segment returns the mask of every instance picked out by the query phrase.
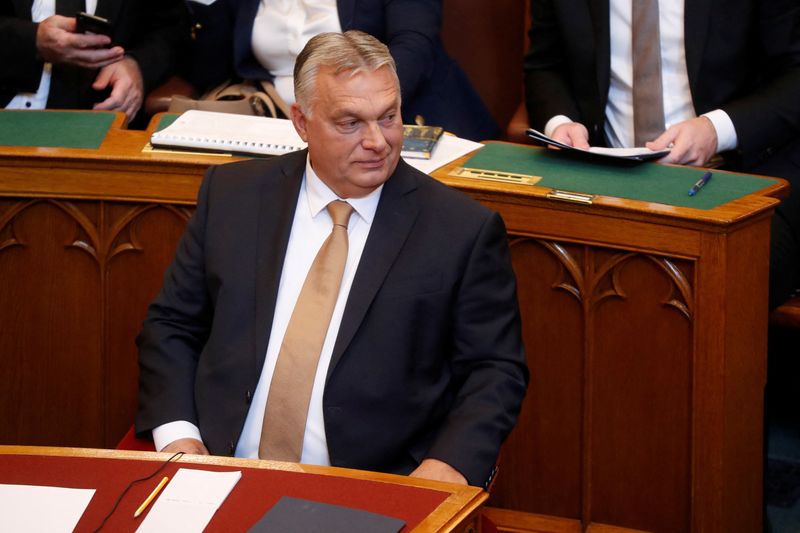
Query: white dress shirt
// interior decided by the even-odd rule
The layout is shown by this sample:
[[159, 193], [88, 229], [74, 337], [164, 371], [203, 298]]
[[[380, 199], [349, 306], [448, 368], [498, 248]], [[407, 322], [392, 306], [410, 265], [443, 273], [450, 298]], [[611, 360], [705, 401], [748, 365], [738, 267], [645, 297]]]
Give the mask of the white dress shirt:
[[[40, 81], [39, 87], [35, 93], [19, 93], [6, 105], [6, 109], [45, 109], [49, 95], [52, 65], [51, 63], [45, 63]], [[34, 0], [31, 9], [31, 17], [32, 21], [38, 23], [55, 14], [55, 0]], [[86, 0], [86, 6], [85, 13], [94, 14], [96, 8], [97, 0]]]
[[[338, 197], [318, 177], [307, 162], [304, 181], [301, 187], [280, 281], [273, 323], [262, 327], [271, 327], [270, 339], [263, 368], [235, 453], [237, 457], [257, 458], [264, 413], [272, 376], [285, 332], [300, 290], [318, 250], [331, 231], [333, 225], [325, 206]], [[355, 208], [348, 227], [349, 244], [347, 261], [338, 297], [321, 353], [313, 386], [300, 463], [329, 465], [322, 404], [325, 381], [334, 345], [353, 280], [380, 198], [382, 187], [365, 197], [346, 199]], [[153, 436], [157, 451], [176, 439], [189, 437], [202, 440], [198, 428], [187, 421], [175, 421], [153, 429]]]
[[[631, 35], [632, 21], [631, 0], [609, 0], [610, 64], [610, 81], [605, 116], [605, 137], [610, 147], [634, 147], [633, 106], [632, 88], [633, 84], [632, 41]], [[684, 2], [672, 0], [659, 0], [659, 24], [662, 61], [662, 87], [666, 128], [696, 116], [691, 96], [685, 56], [684, 21]], [[704, 114], [713, 124], [717, 133], [719, 152], [735, 148], [738, 142], [735, 130], [729, 116], [723, 111], [718, 109]], [[558, 126], [573, 119], [563, 116], [555, 116], [545, 125], [545, 134], [551, 135]]]
[[254, 55], [261, 65], [275, 77], [274, 84], [279, 95], [289, 104], [294, 103], [293, 71], [296, 58], [309, 40], [315, 35], [325, 32], [341, 32], [341, 27], [335, 0], [261, 0], [253, 26], [251, 45]]

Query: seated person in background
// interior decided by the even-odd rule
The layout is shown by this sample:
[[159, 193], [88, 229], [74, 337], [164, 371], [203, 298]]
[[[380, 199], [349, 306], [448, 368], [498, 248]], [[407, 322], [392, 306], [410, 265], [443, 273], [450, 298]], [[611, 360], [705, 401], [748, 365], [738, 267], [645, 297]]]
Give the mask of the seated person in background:
[[293, 102], [292, 70], [298, 53], [312, 36], [325, 31], [360, 30], [372, 35], [388, 46], [396, 62], [403, 100], [402, 116], [404, 123], [414, 123], [417, 115], [422, 116], [427, 124], [439, 126], [459, 136], [475, 140], [498, 138], [500, 131], [490, 113], [462, 70], [447, 54], [440, 39], [442, 12], [441, 0], [311, 0], [265, 2], [258, 0], [216, 0], [210, 7], [190, 0], [189, 4], [197, 24], [195, 48], [186, 77], [201, 93], [229, 79], [266, 80], [274, 83], [278, 93], [289, 105]]
[[[0, 98], [0, 106], [12, 109], [42, 109], [46, 108], [110, 110], [124, 112], [131, 121], [141, 106], [145, 94], [173, 73], [180, 55], [186, 52], [189, 42], [188, 14], [183, 0], [87, 0], [64, 12], [56, 11], [65, 8], [60, 0], [36, 0], [25, 2], [0, 0]], [[76, 11], [84, 11], [108, 19], [112, 26], [111, 36], [76, 32]]]
[[[401, 100], [394, 62], [386, 47], [367, 33], [323, 33], [311, 39], [297, 59], [292, 121], [309, 148], [283, 156], [211, 167], [200, 189], [198, 205], [140, 333], [140, 399], [136, 432], [152, 432], [157, 450], [234, 455], [389, 472], [484, 486], [490, 481], [501, 444], [516, 421], [529, 378], [521, 338], [516, 288], [504, 225], [498, 214], [409, 166], [399, 157], [402, 141]], [[317, 279], [322, 272], [330, 274], [325, 283]]]
[[[609, 11], [596, 10], [583, 0], [531, 0], [530, 48], [524, 63], [527, 107], [531, 126], [569, 145], [585, 148], [590, 145], [619, 147], [646, 146], [655, 150], [671, 147], [671, 152], [660, 162], [704, 166], [722, 156], [724, 168], [785, 178], [792, 183], [792, 196], [781, 203], [773, 220], [770, 267], [770, 308], [783, 303], [800, 283], [800, 52], [800, 5], [795, 1], [732, 0], [721, 10], [714, 10], [710, 2], [679, 2], [651, 0], [609, 0]], [[652, 56], [638, 55], [637, 35], [643, 35], [642, 42], [656, 45]], [[647, 30], [647, 14], [652, 14], [653, 28]]]

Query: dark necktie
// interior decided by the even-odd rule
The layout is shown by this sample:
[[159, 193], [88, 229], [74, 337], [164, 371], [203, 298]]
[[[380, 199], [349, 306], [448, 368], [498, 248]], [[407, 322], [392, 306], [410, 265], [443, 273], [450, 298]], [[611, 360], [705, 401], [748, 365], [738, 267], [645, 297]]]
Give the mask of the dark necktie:
[[259, 449], [259, 458], [293, 462], [300, 462], [305, 428], [310, 399], [320, 354], [338, 295], [348, 253], [348, 239], [347, 228], [352, 209], [350, 204], [336, 200], [326, 206], [333, 221], [331, 233], [323, 244], [315, 257], [297, 300], [280, 349], [267, 400]]
[[664, 118], [661, 70], [661, 59], [658, 0], [632, 0], [632, 37], [634, 139], [635, 146], [644, 146], [647, 141], [652, 141], [664, 132], [665, 127]]

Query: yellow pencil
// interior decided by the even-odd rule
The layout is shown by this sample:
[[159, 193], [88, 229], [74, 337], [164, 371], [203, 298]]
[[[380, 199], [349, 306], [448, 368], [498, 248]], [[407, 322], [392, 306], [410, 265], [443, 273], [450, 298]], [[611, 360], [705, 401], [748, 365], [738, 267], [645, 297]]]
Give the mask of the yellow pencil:
[[169, 476], [165, 476], [159, 483], [155, 488], [134, 513], [134, 518], [136, 518], [142, 514], [147, 507], [159, 493], [169, 480]]

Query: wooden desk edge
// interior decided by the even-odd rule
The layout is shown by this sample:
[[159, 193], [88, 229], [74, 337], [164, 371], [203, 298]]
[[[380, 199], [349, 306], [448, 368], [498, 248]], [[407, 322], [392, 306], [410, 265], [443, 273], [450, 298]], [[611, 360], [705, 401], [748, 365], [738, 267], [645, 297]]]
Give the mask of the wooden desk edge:
[[[632, 214], [636, 213], [662, 216], [681, 221], [690, 221], [722, 226], [738, 223], [772, 209], [780, 202], [779, 198], [787, 194], [789, 183], [779, 177], [753, 176], [777, 181], [757, 191], [714, 208], [706, 210], [600, 195], [594, 197], [592, 207], [601, 210], [625, 211]], [[542, 186], [492, 182], [494, 181], [458, 177], [451, 174], [453, 170], [461, 166], [476, 153], [477, 149], [456, 160], [433, 171], [431, 175], [447, 185], [476, 194], [489, 193], [504, 195], [510, 200], [515, 199], [518, 203], [520, 198], [549, 202], [555, 205], [570, 205], [564, 202], [547, 199], [546, 195], [554, 189]], [[486, 141], [498, 144], [516, 144], [502, 141]]]
[[[457, 526], [477, 513], [488, 498], [488, 494], [478, 487], [458, 485], [392, 474], [335, 467], [329, 467], [263, 460], [215, 456], [185, 455], [174, 462], [191, 464], [266, 469], [359, 479], [369, 481], [404, 485], [448, 493], [448, 497], [412, 531], [419, 533], [457, 531]], [[84, 448], [69, 448], [36, 446], [0, 445], [0, 455], [32, 455], [133, 460], [165, 461], [172, 455], [168, 453]]]

